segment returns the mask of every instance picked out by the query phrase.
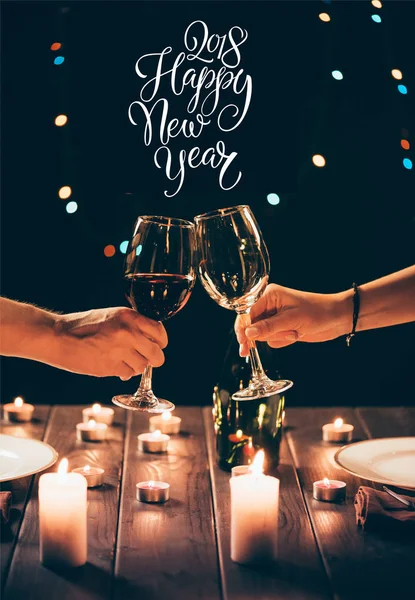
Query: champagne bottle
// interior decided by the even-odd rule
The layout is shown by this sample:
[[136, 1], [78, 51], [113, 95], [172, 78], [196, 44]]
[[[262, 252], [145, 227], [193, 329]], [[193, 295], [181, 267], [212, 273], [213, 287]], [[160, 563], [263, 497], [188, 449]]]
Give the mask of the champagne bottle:
[[[248, 385], [251, 377], [251, 367], [248, 358], [239, 357], [239, 346], [235, 335], [232, 329], [230, 343], [224, 360], [222, 372], [213, 391], [213, 414], [216, 443], [217, 462], [220, 468], [230, 472], [233, 466], [251, 464], [254, 456], [258, 450], [263, 449], [265, 453], [264, 471], [269, 474], [275, 471], [279, 463], [279, 451], [282, 435], [282, 429], [284, 414], [285, 398], [284, 394], [275, 394], [266, 398], [242, 401], [232, 400], [232, 394]], [[266, 343], [259, 342], [258, 347], [266, 374], [273, 379], [280, 379], [279, 374], [275, 366], [275, 355]]]

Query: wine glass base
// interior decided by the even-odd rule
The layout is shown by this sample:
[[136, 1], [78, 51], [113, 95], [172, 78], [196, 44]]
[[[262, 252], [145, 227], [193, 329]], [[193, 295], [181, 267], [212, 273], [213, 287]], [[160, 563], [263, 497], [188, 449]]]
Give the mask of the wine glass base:
[[117, 395], [112, 398], [112, 402], [119, 407], [129, 410], [159, 414], [167, 411], [171, 411], [175, 409], [175, 405], [172, 403], [164, 399], [159, 399], [154, 396], [153, 402], [147, 398], [128, 394], [124, 395]]
[[238, 391], [232, 395], [232, 400], [244, 401], [255, 400], [271, 396], [275, 394], [281, 394], [293, 386], [293, 382], [289, 380], [280, 380], [274, 381], [267, 378], [252, 383], [246, 388]]

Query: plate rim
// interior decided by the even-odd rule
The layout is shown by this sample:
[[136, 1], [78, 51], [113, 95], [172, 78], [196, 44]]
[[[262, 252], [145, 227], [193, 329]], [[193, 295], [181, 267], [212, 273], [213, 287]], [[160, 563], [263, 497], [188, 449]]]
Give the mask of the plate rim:
[[359, 441], [344, 445], [339, 449], [335, 452], [334, 459], [335, 463], [347, 472], [361, 479], [366, 479], [375, 483], [386, 484], [406, 490], [415, 491], [415, 485], [411, 487], [409, 486], [405, 486], [382, 479], [371, 477], [365, 477], [358, 473], [346, 467], [340, 462], [339, 457], [340, 453], [346, 449], [357, 445], [371, 443], [379, 441], [397, 440], [408, 439], [414, 439], [415, 442], [415, 436], [396, 436], [398, 437], [375, 438], [364, 440]]
[[0, 433], [0, 438], [5, 437], [9, 438], [29, 441], [34, 443], [39, 444], [48, 448], [52, 451], [52, 458], [50, 462], [46, 465], [32, 471], [23, 474], [17, 475], [10, 477], [2, 477], [0, 474], [0, 483], [11, 481], [25, 477], [31, 476], [36, 474], [49, 468], [54, 465], [57, 461], [59, 457], [58, 452], [49, 444], [40, 440], [36, 440], [31, 438], [24, 438], [7, 434]]

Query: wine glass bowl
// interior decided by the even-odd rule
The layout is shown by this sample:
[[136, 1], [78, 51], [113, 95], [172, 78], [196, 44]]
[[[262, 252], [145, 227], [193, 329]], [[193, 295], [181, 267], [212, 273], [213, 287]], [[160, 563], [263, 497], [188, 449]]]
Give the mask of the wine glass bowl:
[[[196, 252], [195, 228], [193, 223], [180, 219], [157, 216], [140, 216], [137, 220], [132, 239], [127, 250], [125, 263], [124, 280], [127, 298], [133, 309], [145, 316], [156, 321], [163, 322], [172, 317], [183, 308], [189, 299], [196, 280], [195, 260]], [[160, 413], [174, 409], [174, 405], [167, 400], [157, 398], [152, 391], [152, 368], [149, 364], [142, 375], [140, 385], [135, 394], [117, 395], [112, 399], [113, 403], [124, 408], [154, 413]]]
[[[201, 283], [210, 297], [222, 307], [235, 311], [240, 315], [246, 315], [247, 324], [249, 324], [249, 311], [265, 290], [269, 280], [270, 263], [268, 251], [257, 222], [249, 206], [241, 205], [215, 210], [195, 217], [198, 252], [198, 272]], [[282, 393], [293, 385], [292, 381], [284, 380], [274, 381], [268, 378], [263, 370], [255, 342], [249, 342], [252, 371], [252, 379], [248, 387], [233, 394], [233, 400], [250, 400], [270, 396], [276, 393]]]

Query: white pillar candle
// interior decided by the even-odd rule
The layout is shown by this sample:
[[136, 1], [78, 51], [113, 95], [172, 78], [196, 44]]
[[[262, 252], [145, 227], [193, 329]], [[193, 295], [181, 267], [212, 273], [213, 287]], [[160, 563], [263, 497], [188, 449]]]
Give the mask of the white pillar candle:
[[263, 474], [263, 467], [264, 453], [261, 449], [257, 454], [250, 469], [250, 474], [230, 478], [231, 496], [231, 558], [234, 562], [245, 564], [275, 560], [277, 556], [278, 538], [279, 483], [278, 479]]
[[64, 458], [60, 463], [57, 473], [48, 473], [41, 476], [39, 482], [39, 517], [40, 539], [40, 560], [46, 567], [77, 567], [86, 563], [87, 559], [87, 482], [83, 475], [76, 473], [67, 473], [68, 461]]
[[168, 435], [160, 433], [160, 429], [152, 433], [145, 433], [138, 435], [138, 447], [139, 451], [143, 452], [154, 453], [158, 453], [167, 452], [168, 448], [168, 443], [170, 439]]
[[78, 423], [76, 426], [77, 435], [77, 439], [81, 441], [88, 441], [99, 442], [105, 440], [106, 438], [108, 426], [103, 423], [97, 423], [92, 419], [86, 423]]
[[352, 439], [354, 427], [349, 424], [345, 424], [341, 418], [337, 418], [333, 423], [323, 425], [322, 430], [323, 441], [334, 443], [343, 443], [350, 442]]
[[34, 408], [33, 404], [25, 403], [22, 397], [16, 397], [13, 403], [8, 403], [3, 406], [4, 416], [5, 420], [11, 422], [27, 422], [31, 420], [33, 415]]
[[92, 419], [98, 423], [103, 423], [109, 426], [111, 426], [113, 422], [115, 412], [112, 408], [108, 407], [102, 407], [100, 404], [96, 403], [91, 407], [89, 407], [82, 410], [83, 418], [83, 423], [88, 423]]
[[181, 418], [173, 415], [168, 411], [164, 411], [161, 415], [157, 415], [150, 418], [149, 422], [149, 426], [150, 432], [155, 432], [153, 431], [160, 430], [162, 434], [174, 435], [180, 433]]

